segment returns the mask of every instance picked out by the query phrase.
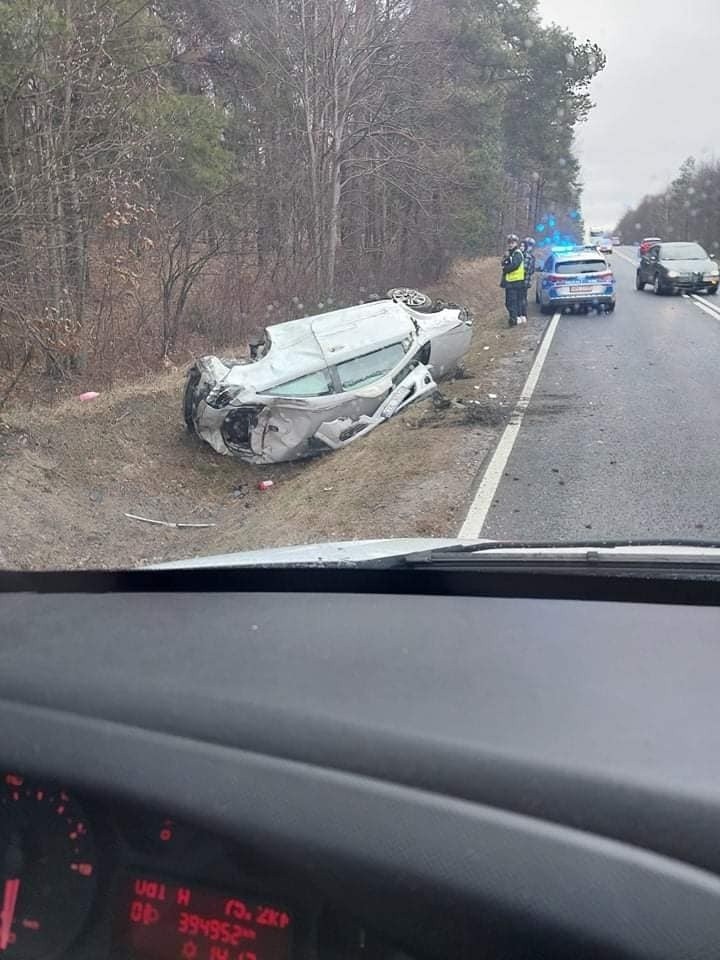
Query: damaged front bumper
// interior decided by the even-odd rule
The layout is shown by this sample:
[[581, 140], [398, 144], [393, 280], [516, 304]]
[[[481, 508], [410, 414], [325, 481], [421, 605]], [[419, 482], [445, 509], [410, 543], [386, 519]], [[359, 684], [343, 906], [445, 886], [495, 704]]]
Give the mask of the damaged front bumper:
[[427, 365], [417, 364], [398, 383], [391, 383], [389, 387], [328, 396], [300, 398], [259, 395], [251, 390], [224, 387], [223, 382], [229, 368], [216, 357], [201, 359], [189, 372], [186, 383], [184, 405], [186, 426], [219, 453], [253, 464], [269, 464], [305, 458], [343, 447], [367, 434], [410, 404], [434, 392], [438, 387]]

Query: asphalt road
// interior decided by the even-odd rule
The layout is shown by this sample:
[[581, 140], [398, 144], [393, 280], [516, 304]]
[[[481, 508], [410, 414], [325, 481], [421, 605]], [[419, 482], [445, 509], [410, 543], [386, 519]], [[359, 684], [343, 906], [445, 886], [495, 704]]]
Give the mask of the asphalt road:
[[633, 248], [622, 248], [611, 257], [618, 284], [616, 313], [562, 316], [534, 392], [481, 531], [483, 537], [517, 540], [579, 540], [605, 538], [720, 538], [720, 296], [703, 298], [715, 311], [710, 315], [692, 300], [677, 296], [660, 297], [634, 290], [635, 267], [619, 255], [636, 258]]

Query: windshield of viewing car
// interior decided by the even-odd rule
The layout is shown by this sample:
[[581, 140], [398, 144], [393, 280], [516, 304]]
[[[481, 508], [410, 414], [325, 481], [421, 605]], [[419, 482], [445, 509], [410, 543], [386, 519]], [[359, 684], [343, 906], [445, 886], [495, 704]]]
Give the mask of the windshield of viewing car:
[[665, 245], [660, 248], [660, 258], [664, 260], [703, 260], [707, 259], [707, 254], [701, 247], [696, 244], [675, 244], [671, 245]]
[[[388, 539], [565, 543], [618, 539], [687, 541], [720, 538], [717, 372], [720, 344], [720, 112], [712, 106], [720, 28], [717, 0], [695, 0], [682, 15], [672, 0], [584, 2], [555, 0], [176, 0], [172, 3], [18, 0], [2, 5], [0, 56], [0, 569], [135, 568], [168, 561], [331, 542]], [[652, 92], [658, 72], [683, 79]]]

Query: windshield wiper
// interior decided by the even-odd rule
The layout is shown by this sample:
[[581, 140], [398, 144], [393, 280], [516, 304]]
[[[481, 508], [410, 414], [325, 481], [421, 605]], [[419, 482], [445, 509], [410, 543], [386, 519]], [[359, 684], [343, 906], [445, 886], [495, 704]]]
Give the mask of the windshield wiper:
[[640, 538], [566, 541], [492, 541], [457, 544], [371, 561], [371, 565], [398, 568], [459, 565], [464, 568], [515, 567], [525, 570], [533, 567], [547, 570], [553, 566], [566, 571], [572, 566], [587, 571], [601, 566], [605, 573], [609, 568], [638, 570], [643, 569], [668, 569], [697, 570], [720, 569], [720, 540], [710, 540], [671, 538], [660, 540]]
[[720, 549], [720, 540], [710, 539], [658, 538], [631, 538], [623, 539], [607, 538], [605, 539], [587, 539], [572, 541], [535, 541], [531, 540], [501, 541], [488, 540], [483, 542], [452, 545], [439, 548], [436, 552], [446, 553], [454, 551], [467, 552], [480, 552], [492, 550], [508, 550], [529, 549], [533, 550], [548, 549], [607, 549], [639, 547], [643, 548], [652, 547], [693, 548]]

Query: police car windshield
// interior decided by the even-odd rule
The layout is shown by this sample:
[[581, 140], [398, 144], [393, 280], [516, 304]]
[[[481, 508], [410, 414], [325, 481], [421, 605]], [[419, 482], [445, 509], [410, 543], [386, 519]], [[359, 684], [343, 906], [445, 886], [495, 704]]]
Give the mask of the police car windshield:
[[707, 255], [703, 248], [697, 244], [691, 243], [677, 243], [661, 247], [660, 255], [662, 260], [702, 260], [707, 259]]
[[569, 275], [602, 272], [608, 269], [605, 260], [595, 259], [593, 260], [569, 260], [557, 262], [553, 271], [558, 274]]

